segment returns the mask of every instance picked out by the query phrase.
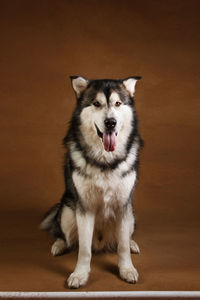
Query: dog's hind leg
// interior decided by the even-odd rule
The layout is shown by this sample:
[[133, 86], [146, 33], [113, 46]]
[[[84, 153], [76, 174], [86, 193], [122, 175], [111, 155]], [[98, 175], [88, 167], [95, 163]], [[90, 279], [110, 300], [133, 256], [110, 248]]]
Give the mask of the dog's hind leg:
[[59, 238], [53, 243], [53, 244], [51, 248], [51, 252], [53, 256], [55, 256], [63, 254], [67, 248], [67, 244], [66, 243], [63, 239]]
[[75, 213], [70, 207], [66, 206], [64, 206], [61, 216], [61, 229], [65, 237], [66, 245], [67, 248], [71, 248], [73, 246], [78, 243], [78, 239], [77, 226]]
[[64, 206], [64, 207], [61, 214], [60, 226], [65, 239], [59, 238], [56, 239], [51, 248], [51, 252], [53, 256], [55, 256], [63, 254], [66, 250], [70, 248], [75, 244], [77, 243], [77, 229], [75, 215], [74, 211], [69, 207], [68, 206]]
[[130, 242], [130, 247], [131, 253], [138, 254], [140, 253], [140, 249], [138, 245], [135, 241], [131, 239]]

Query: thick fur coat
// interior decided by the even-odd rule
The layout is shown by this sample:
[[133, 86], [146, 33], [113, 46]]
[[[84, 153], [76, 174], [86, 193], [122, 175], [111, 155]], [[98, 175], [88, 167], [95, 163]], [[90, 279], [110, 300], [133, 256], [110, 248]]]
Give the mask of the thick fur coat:
[[121, 278], [131, 283], [135, 283], [138, 279], [138, 273], [132, 263], [130, 251], [138, 253], [140, 248], [132, 239], [135, 221], [133, 212], [132, 199], [138, 172], [138, 154], [142, 141], [139, 135], [137, 117], [134, 104], [134, 98], [135, 84], [141, 77], [132, 77], [122, 80], [89, 80], [80, 76], [71, 76], [72, 86], [76, 94], [77, 102], [68, 131], [63, 141], [66, 151], [64, 167], [64, 175], [66, 188], [60, 202], [47, 212], [41, 224], [41, 228], [52, 232], [55, 238], [51, 251], [53, 255], [61, 255], [66, 249], [79, 245], [78, 261], [74, 271], [68, 279], [69, 288], [78, 288], [86, 283], [89, 275], [92, 249], [96, 251], [107, 249], [117, 249], [119, 271]]

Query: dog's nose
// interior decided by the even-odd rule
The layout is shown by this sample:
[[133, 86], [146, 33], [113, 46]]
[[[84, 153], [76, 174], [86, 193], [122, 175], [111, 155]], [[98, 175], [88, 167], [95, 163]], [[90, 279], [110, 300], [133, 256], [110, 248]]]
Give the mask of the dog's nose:
[[117, 121], [113, 118], [106, 118], [104, 122], [107, 129], [109, 130], [114, 129], [117, 123]]

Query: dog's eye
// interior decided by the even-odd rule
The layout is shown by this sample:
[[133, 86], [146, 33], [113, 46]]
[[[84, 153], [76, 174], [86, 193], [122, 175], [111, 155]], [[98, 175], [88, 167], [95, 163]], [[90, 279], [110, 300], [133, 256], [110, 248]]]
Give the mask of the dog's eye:
[[119, 107], [122, 103], [118, 101], [115, 103], [116, 108], [117, 107]]
[[93, 105], [97, 107], [100, 107], [102, 105], [97, 101], [96, 101], [92, 103], [94, 104]]

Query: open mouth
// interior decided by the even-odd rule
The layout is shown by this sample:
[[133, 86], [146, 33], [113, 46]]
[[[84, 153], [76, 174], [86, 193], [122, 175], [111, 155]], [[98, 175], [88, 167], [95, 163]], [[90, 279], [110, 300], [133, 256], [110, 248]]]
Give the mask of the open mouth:
[[115, 131], [111, 131], [102, 133], [99, 129], [96, 124], [95, 125], [97, 132], [98, 135], [102, 140], [104, 147], [105, 151], [109, 152], [113, 152], [115, 150], [116, 146], [116, 139], [117, 133]]
[[101, 138], [103, 138], [103, 134], [99, 129], [96, 124], [95, 125], [97, 132], [98, 136]]

